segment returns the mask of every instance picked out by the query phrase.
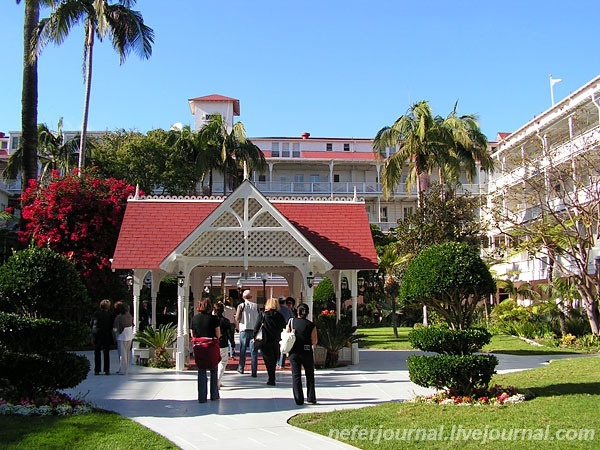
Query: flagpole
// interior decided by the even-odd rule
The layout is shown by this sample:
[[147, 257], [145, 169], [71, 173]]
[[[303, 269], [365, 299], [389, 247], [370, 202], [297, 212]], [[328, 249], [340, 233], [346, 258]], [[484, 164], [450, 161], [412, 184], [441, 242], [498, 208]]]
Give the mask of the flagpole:
[[553, 107], [555, 103], [554, 100], [553, 86], [558, 83], [562, 81], [562, 79], [560, 78], [554, 79], [552, 78], [552, 74], [549, 75], [550, 86], [551, 100], [552, 105]]

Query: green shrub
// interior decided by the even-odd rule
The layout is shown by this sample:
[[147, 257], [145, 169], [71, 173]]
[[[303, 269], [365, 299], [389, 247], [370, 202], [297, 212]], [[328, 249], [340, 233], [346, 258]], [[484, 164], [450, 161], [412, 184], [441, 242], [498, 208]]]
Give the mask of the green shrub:
[[35, 319], [12, 313], [5, 313], [0, 311], [0, 345], [4, 345], [15, 352], [32, 353], [76, 349], [89, 342], [89, 327], [85, 324], [70, 322], [61, 322], [51, 319]]
[[86, 289], [73, 264], [66, 258], [48, 248], [31, 247], [15, 253], [0, 267], [0, 311], [12, 312], [31, 317], [42, 317], [60, 320], [80, 321], [83, 317], [87, 317], [90, 309]]
[[427, 356], [413, 355], [408, 358], [407, 362], [411, 381], [421, 386], [440, 390], [445, 389], [459, 396], [471, 395], [476, 389], [487, 389], [499, 360], [493, 355], [445, 355]]
[[313, 295], [313, 301], [316, 307], [320, 309], [324, 308], [327, 309], [334, 306], [336, 301], [336, 297], [334, 289], [333, 284], [329, 278], [326, 277], [315, 287]]
[[488, 268], [477, 251], [465, 244], [450, 242], [427, 247], [417, 254], [410, 262], [404, 274], [400, 288], [399, 297], [400, 301], [423, 304], [437, 313], [451, 328], [466, 329], [471, 326], [477, 304], [496, 291], [495, 283]]
[[172, 324], [165, 324], [158, 327], [159, 328], [148, 327], [137, 334], [135, 340], [145, 345], [154, 349], [154, 354], [153, 358], [149, 363], [150, 367], [161, 368], [170, 368], [174, 366], [174, 363], [166, 349], [174, 343], [177, 337], [177, 328]]
[[63, 352], [22, 353], [12, 351], [6, 347], [0, 347], [0, 373], [3, 380], [1, 384], [0, 397], [10, 400], [26, 397], [33, 398], [60, 390], [74, 387], [80, 383], [86, 378], [90, 368], [89, 360], [84, 356]]
[[424, 351], [453, 355], [464, 355], [471, 354], [479, 350], [490, 342], [491, 338], [491, 334], [486, 330], [481, 328], [472, 328], [464, 330], [451, 330], [446, 327], [422, 327], [411, 331], [407, 337], [412, 346]]

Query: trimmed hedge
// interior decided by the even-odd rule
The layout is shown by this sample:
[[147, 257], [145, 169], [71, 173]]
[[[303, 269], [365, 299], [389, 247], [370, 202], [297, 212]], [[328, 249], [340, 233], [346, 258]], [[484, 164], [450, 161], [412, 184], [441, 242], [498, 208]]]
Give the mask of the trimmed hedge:
[[9, 399], [11, 389], [17, 396], [33, 398], [59, 390], [73, 387], [85, 380], [90, 369], [90, 364], [87, 357], [65, 352], [57, 352], [37, 354], [14, 352], [5, 347], [0, 347], [0, 373], [5, 385], [9, 386], [8, 395]]
[[425, 351], [451, 355], [466, 355], [471, 354], [479, 350], [490, 342], [492, 335], [486, 329], [480, 328], [472, 328], [464, 330], [452, 330], [445, 327], [424, 327], [414, 329], [409, 333], [408, 340], [412, 346], [421, 350]]
[[16, 352], [31, 353], [50, 352], [81, 347], [90, 341], [90, 329], [88, 325], [71, 322], [61, 322], [47, 318], [35, 319], [12, 313], [5, 313], [0, 311], [0, 345], [4, 345]]
[[411, 381], [421, 386], [440, 390], [445, 389], [457, 395], [472, 395], [475, 390], [487, 388], [494, 373], [499, 360], [493, 355], [445, 355], [427, 356], [413, 355], [408, 358], [407, 362]]

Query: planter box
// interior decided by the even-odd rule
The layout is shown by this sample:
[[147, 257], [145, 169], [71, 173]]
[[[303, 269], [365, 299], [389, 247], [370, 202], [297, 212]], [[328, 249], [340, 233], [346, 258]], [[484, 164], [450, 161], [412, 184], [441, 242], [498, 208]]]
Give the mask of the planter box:
[[147, 363], [150, 357], [150, 350], [152, 349], [146, 348], [136, 348], [134, 349], [133, 350], [133, 359], [134, 363], [138, 365], [142, 364]]
[[338, 353], [338, 357], [340, 362], [344, 362], [351, 363], [352, 361], [352, 348], [350, 347], [343, 347]]
[[325, 348], [320, 346], [316, 346], [313, 351], [314, 363], [314, 364], [318, 366], [322, 366], [325, 364], [327, 352]]

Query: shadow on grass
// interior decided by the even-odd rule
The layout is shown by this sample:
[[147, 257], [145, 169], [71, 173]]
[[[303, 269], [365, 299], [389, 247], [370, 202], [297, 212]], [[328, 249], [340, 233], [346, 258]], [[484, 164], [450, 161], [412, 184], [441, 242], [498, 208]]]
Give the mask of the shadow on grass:
[[551, 349], [541, 350], [533, 349], [529, 350], [519, 349], [521, 350], [515, 349], [513, 350], [497, 350], [485, 351], [485, 353], [503, 354], [512, 355], [522, 356], [533, 355], [549, 355], [547, 356], [556, 355], [582, 355], [578, 352], [564, 351], [552, 351]]
[[527, 388], [527, 390], [533, 393], [537, 397], [548, 397], [564, 395], [582, 394], [593, 395], [600, 395], [600, 382], [594, 382], [590, 383], [567, 383], [553, 384], [539, 387]]

